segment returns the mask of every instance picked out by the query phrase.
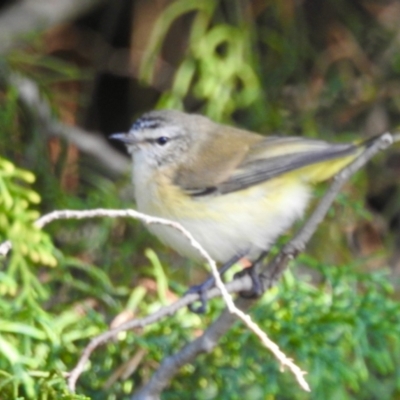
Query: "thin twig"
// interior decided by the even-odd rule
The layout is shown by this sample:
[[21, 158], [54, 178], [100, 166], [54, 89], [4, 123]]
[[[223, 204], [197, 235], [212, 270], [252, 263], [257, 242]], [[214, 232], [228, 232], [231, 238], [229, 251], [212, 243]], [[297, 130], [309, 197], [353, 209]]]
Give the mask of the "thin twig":
[[355, 172], [362, 168], [374, 155], [390, 146], [394, 141], [393, 136], [388, 132], [382, 135], [378, 138], [369, 146], [350, 164], [339, 172], [335, 177], [331, 185], [321, 201], [319, 203], [307, 222], [294, 238], [284, 247], [284, 252], [287, 254], [293, 254], [304, 249], [305, 245], [310, 239], [314, 232], [316, 227], [321, 223], [337, 195], [343, 186]]
[[[198, 250], [202, 257], [206, 260], [210, 267], [216, 282], [216, 286], [219, 290], [227, 306], [228, 310], [242, 320], [247, 326], [251, 330], [259, 337], [267, 348], [275, 355], [282, 365], [286, 365], [296, 377], [299, 383], [304, 390], [309, 390], [308, 385], [304, 379], [304, 372], [279, 350], [278, 346], [269, 339], [249, 316], [247, 316], [235, 306], [232, 298], [219, 275], [216, 263], [205, 250], [184, 227], [175, 222], [161, 218], [153, 217], [139, 212], [135, 210], [122, 210], [97, 209], [84, 211], [74, 210], [62, 210], [54, 211], [39, 218], [35, 223], [37, 227], [42, 228], [46, 225], [56, 220], [73, 219], [84, 219], [98, 217], [128, 217], [138, 219], [148, 224], [160, 224], [172, 227], [182, 233], [188, 240], [193, 248]], [[68, 384], [71, 391], [75, 391], [76, 381], [82, 372], [85, 364], [93, 350], [99, 345], [103, 343], [118, 332], [127, 329], [124, 325], [93, 340], [90, 343], [85, 349], [77, 365], [71, 372], [68, 380]], [[177, 307], [182, 308], [191, 296], [186, 296], [184, 301], [176, 302], [168, 313], [172, 312]], [[154, 313], [149, 320], [154, 320], [155, 316]], [[162, 315], [167, 315], [165, 308]]]

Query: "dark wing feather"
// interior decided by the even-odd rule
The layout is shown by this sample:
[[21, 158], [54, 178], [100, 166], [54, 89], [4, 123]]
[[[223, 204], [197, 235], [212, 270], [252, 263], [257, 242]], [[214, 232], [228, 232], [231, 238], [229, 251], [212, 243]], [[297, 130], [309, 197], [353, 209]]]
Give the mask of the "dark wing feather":
[[210, 142], [200, 140], [195, 142], [191, 150], [193, 157], [185, 160], [185, 164], [181, 165], [173, 179], [174, 183], [190, 196], [199, 197], [218, 193], [223, 194], [241, 190], [286, 173], [314, 164], [330, 160], [339, 159], [356, 153], [357, 146], [353, 144], [333, 144], [319, 140], [315, 140], [298, 137], [284, 137], [274, 136], [266, 137], [243, 130], [207, 122], [209, 123], [201, 128], [208, 130], [210, 135], [214, 135], [212, 148], [206, 145]]
[[[354, 154], [358, 146], [351, 144], [332, 144], [321, 141], [293, 138], [269, 138], [257, 145], [257, 148], [251, 149], [248, 156], [237, 168], [229, 178], [220, 184], [217, 188], [218, 192], [222, 194], [241, 190], [268, 180], [288, 172], [296, 170], [314, 164], [330, 160], [342, 158]], [[279, 154], [281, 149], [285, 154]], [[286, 153], [284, 149], [286, 146]]]

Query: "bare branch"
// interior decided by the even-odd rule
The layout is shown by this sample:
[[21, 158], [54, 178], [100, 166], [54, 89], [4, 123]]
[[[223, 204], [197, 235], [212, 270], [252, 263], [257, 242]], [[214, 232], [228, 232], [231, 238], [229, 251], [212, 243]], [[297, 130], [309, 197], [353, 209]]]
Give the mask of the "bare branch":
[[21, 0], [23, 1], [13, 2], [0, 13], [0, 54], [9, 50], [21, 36], [31, 33], [35, 31], [44, 30], [54, 25], [64, 22], [72, 20], [84, 14], [95, 7], [105, 2], [105, 0], [59, 0], [55, 1], [51, 0]]
[[336, 175], [330, 187], [310, 217], [307, 222], [294, 238], [284, 247], [284, 253], [296, 255], [295, 254], [303, 250], [306, 244], [314, 233], [317, 227], [323, 220], [331, 205], [343, 186], [355, 172], [359, 170], [376, 154], [380, 151], [385, 149], [394, 143], [394, 137], [388, 132], [382, 135], [363, 151], [364, 152], [350, 164]]
[[108, 143], [100, 134], [91, 133], [77, 126], [70, 126], [56, 120], [52, 115], [50, 107], [48, 103], [41, 95], [39, 88], [35, 82], [27, 78], [14, 74], [10, 78], [11, 83], [17, 88], [20, 100], [31, 110], [33, 110], [44, 132], [51, 136], [56, 136], [64, 138], [70, 143], [74, 144], [80, 150], [100, 161], [102, 165], [106, 165], [108, 170], [117, 175], [121, 175], [127, 172], [130, 168], [130, 160], [112, 147]]
[[[85, 348], [77, 364], [71, 372], [70, 372], [68, 380], [68, 386], [71, 391], [75, 391], [76, 384], [77, 380], [84, 370], [84, 368], [92, 353], [95, 349], [111, 340], [121, 332], [134, 329], [135, 328], [142, 328], [174, 314], [179, 310], [198, 300], [200, 296], [198, 293], [190, 293], [177, 300], [177, 301], [167, 306], [161, 308], [155, 312], [143, 318], [130, 320], [125, 323], [98, 336], [93, 338]], [[226, 290], [230, 293], [238, 293], [238, 292], [251, 290], [252, 282], [249, 276], [244, 276], [226, 284]], [[207, 292], [207, 300], [221, 295], [221, 291], [216, 286]], [[228, 314], [232, 315], [229, 311]]]
[[[37, 227], [41, 228], [53, 221], [63, 219], [78, 219], [98, 217], [128, 217], [138, 219], [148, 224], [153, 223], [161, 224], [169, 226], [181, 232], [189, 241], [192, 246], [197, 249], [210, 266], [211, 270], [216, 282], [216, 289], [218, 289], [224, 300], [230, 313], [234, 314], [242, 320], [250, 330], [254, 332], [283, 365], [288, 367], [296, 377], [300, 384], [305, 390], [309, 390], [308, 385], [303, 378], [304, 372], [293, 363], [291, 359], [287, 358], [277, 345], [270, 340], [267, 336], [250, 317], [246, 315], [236, 307], [218, 272], [216, 263], [190, 233], [178, 223], [160, 218], [152, 217], [138, 212], [134, 210], [120, 210], [97, 209], [84, 211], [68, 210], [54, 211], [38, 219], [35, 224]], [[76, 382], [83, 369], [85, 364], [92, 351], [98, 346], [120, 331], [133, 328], [132, 324], [127, 323], [94, 339], [86, 348], [78, 364], [71, 373], [69, 379], [69, 388], [74, 391]], [[163, 308], [161, 313], [155, 313], [148, 318], [138, 322], [133, 326], [143, 326], [152, 322], [164, 316], [169, 315], [198, 298], [198, 294], [188, 295], [174, 303], [169, 309]]]

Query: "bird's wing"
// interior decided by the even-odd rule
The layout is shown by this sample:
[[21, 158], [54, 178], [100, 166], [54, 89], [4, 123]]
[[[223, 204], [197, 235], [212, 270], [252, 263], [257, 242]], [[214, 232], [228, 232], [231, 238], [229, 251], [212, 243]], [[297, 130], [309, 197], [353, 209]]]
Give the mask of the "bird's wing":
[[[217, 127], [216, 131], [210, 133], [212, 136], [212, 146], [208, 146], [209, 142], [198, 140], [190, 150], [191, 157], [185, 158], [185, 162], [180, 165], [172, 181], [190, 196], [199, 196], [217, 192], [219, 187], [223, 182], [228, 181], [235, 171], [248, 155], [251, 147], [264, 140], [263, 136], [246, 131], [222, 125], [213, 124], [212, 128]], [[229, 128], [229, 132], [225, 131]]]
[[[325, 161], [334, 160], [345, 160], [344, 164], [332, 162], [323, 164], [323, 168], [333, 171], [326, 173], [320, 173], [321, 177], [304, 177], [310, 181], [318, 181], [326, 179], [333, 175], [351, 160], [350, 156], [356, 152], [357, 145], [349, 144], [332, 144], [324, 141], [293, 137], [280, 137], [276, 136], [264, 137], [245, 131], [235, 130], [233, 135], [232, 127], [229, 136], [221, 135], [220, 143], [216, 138], [213, 148], [199, 148], [195, 159], [203, 162], [201, 169], [194, 163], [185, 165], [176, 176], [174, 182], [190, 196], [202, 196], [212, 194], [224, 194], [241, 190], [278, 176], [282, 174]], [[246, 141], [240, 138], [243, 134], [248, 136]], [[226, 143], [226, 137], [229, 137], [229, 143]], [[248, 145], [243, 145], [244, 141]]]
[[[286, 173], [293, 171], [299, 171], [300, 178], [307, 182], [316, 182], [328, 179], [336, 173], [353, 159], [357, 151], [358, 147], [353, 144], [334, 144], [323, 141], [292, 137], [269, 137], [251, 148], [245, 158], [225, 181], [220, 183], [216, 188], [220, 194], [241, 190]], [[313, 165], [313, 168], [304, 168]], [[314, 164], [320, 164], [318, 168]]]

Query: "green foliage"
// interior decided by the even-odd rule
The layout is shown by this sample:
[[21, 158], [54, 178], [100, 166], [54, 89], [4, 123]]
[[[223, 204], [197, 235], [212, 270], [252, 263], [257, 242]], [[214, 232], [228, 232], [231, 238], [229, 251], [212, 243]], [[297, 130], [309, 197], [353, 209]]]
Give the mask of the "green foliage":
[[212, 0], [194, 1], [179, 0], [174, 2], [165, 10], [154, 31], [151, 43], [147, 49], [145, 57], [141, 68], [144, 81], [151, 81], [156, 58], [160, 52], [163, 39], [174, 21], [179, 17], [190, 12], [196, 12], [190, 33], [189, 41], [185, 57], [175, 73], [174, 81], [170, 90], [164, 92], [159, 102], [159, 108], [171, 108], [184, 109], [183, 102], [190, 91], [198, 101], [204, 102], [204, 113], [217, 120], [229, 120], [235, 110], [253, 105], [261, 99], [261, 87], [255, 68], [255, 62], [253, 54], [253, 42], [251, 24], [243, 19], [237, 25], [222, 23], [212, 25], [218, 3]]
[[[42, 264], [55, 267], [56, 262], [53, 245], [48, 235], [33, 225], [39, 215], [38, 211], [32, 209], [32, 205], [39, 203], [40, 199], [39, 195], [31, 189], [25, 186], [24, 183], [33, 183], [34, 177], [32, 173], [17, 168], [10, 162], [0, 157], [0, 241], [9, 240], [13, 246], [13, 250], [7, 266], [7, 274], [2, 274], [3, 278], [0, 288], [2, 294], [14, 296], [18, 293], [18, 297], [25, 297], [32, 301], [38, 297], [43, 296], [43, 288], [29, 267], [29, 263]], [[17, 290], [18, 281], [23, 282], [23, 286]]]
[[42, 266], [56, 268], [55, 248], [48, 234], [33, 225], [39, 214], [33, 207], [40, 201], [40, 196], [27, 185], [33, 183], [35, 177], [31, 172], [17, 168], [7, 160], [0, 157], [0, 241], [9, 240], [12, 245], [11, 255], [6, 259], [3, 258], [0, 274], [0, 291], [1, 295], [0, 306], [0, 384], [2, 399], [24, 396], [28, 398], [59, 399], [60, 392], [55, 386], [63, 388], [62, 391], [68, 399], [83, 399], [83, 396], [74, 396], [67, 393], [65, 387], [65, 380], [60, 371], [66, 371], [64, 362], [60, 358], [60, 349], [71, 347], [76, 340], [89, 337], [100, 331], [80, 318], [79, 312], [66, 308], [56, 316], [45, 311], [43, 301], [49, 300], [52, 293], [45, 284], [45, 274], [42, 270]]
[[384, 25], [378, 16], [351, 2], [329, 0], [314, 5], [310, 3], [260, 2], [256, 5], [236, 0], [201, 0], [197, 1], [175, 0], [168, 5], [159, 18], [141, 64], [141, 79], [147, 84], [153, 84], [158, 59], [163, 57], [163, 45], [167, 42], [171, 27], [178, 21], [191, 21], [189, 30], [181, 32], [188, 37], [183, 51], [176, 50], [175, 54], [182, 57], [175, 70], [171, 87], [163, 91], [157, 107], [186, 108], [206, 114], [215, 119], [226, 122], [238, 121], [248, 128], [258, 131], [279, 132], [283, 134], [303, 134], [315, 137], [332, 136], [345, 130], [359, 133], [361, 118], [367, 117], [376, 102], [384, 104], [395, 121], [399, 122], [399, 96], [396, 92], [393, 97], [382, 95], [383, 87], [390, 91], [392, 79], [398, 79], [399, 72], [394, 43], [396, 32], [391, 26]]
[[254, 336], [239, 324], [224, 337], [219, 347], [209, 355], [200, 357], [192, 369], [185, 371], [173, 383], [172, 387], [165, 395], [164, 399], [183, 398], [189, 396], [189, 389], [198, 394], [196, 399], [238, 399], [242, 398], [263, 399], [362, 399], [379, 398], [389, 400], [400, 394], [400, 382], [398, 378], [400, 370], [400, 304], [392, 298], [393, 288], [386, 273], [380, 272], [370, 274], [354, 272], [356, 268], [354, 264], [341, 266], [321, 265], [310, 257], [302, 256], [299, 261], [320, 273], [321, 283], [317, 286], [306, 282], [304, 274], [299, 278], [288, 272], [279, 286], [267, 293], [251, 311], [253, 317], [274, 341], [308, 373], [306, 377], [312, 388], [311, 395], [302, 391], [288, 371], [282, 373], [277, 362]]

